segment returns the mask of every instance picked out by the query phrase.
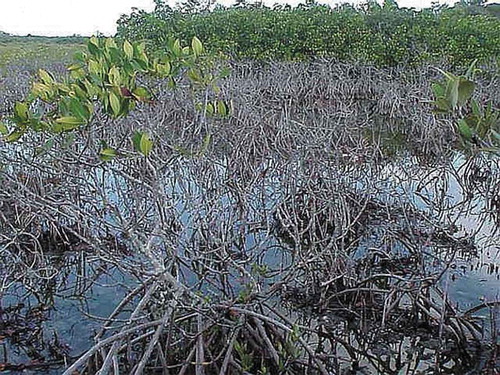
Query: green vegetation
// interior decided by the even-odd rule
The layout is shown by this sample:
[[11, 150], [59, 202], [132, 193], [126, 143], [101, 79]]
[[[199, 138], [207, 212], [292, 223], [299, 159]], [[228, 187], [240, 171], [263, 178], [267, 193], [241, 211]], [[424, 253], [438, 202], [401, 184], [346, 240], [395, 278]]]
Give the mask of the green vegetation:
[[[419, 12], [399, 9], [395, 1], [331, 8], [311, 3], [302, 6], [269, 8], [242, 4], [229, 8], [204, 9], [194, 0], [175, 11], [159, 0], [153, 13], [136, 11], [120, 20], [119, 38], [88, 37], [85, 51], [81, 40], [0, 35], [0, 44], [10, 53], [4, 62], [63, 61], [76, 50], [72, 64], [65, 71], [32, 64], [21, 83], [18, 76], [27, 64], [9, 66], [1, 80], [7, 98], [0, 97], [0, 221], [1, 271], [5, 276], [0, 296], [20, 296], [18, 304], [2, 303], [4, 347], [25, 348], [30, 360], [18, 365], [5, 353], [0, 370], [14, 371], [72, 362], [63, 375], [117, 372], [140, 374], [162, 369], [195, 374], [233, 374], [458, 373], [479, 373], [496, 359], [494, 328], [485, 326], [488, 309], [493, 320], [499, 302], [488, 294], [467, 310], [455, 299], [452, 280], [463, 276], [469, 262], [498, 242], [493, 222], [500, 222], [498, 159], [500, 140], [498, 65], [476, 78], [478, 64], [498, 57], [499, 22], [479, 0], [448, 8], [436, 7]], [[118, 303], [84, 352], [74, 354], [56, 332], [56, 325], [43, 323], [62, 296], [77, 302]], [[214, 53], [259, 61], [236, 61], [231, 75]], [[486, 256], [470, 269], [495, 268]], [[443, 60], [456, 66], [436, 69], [425, 62]], [[457, 159], [456, 144], [468, 151], [469, 161]], [[109, 297], [93, 286], [113, 288]], [[21, 285], [28, 293], [17, 293]]]
[[419, 11], [412, 9], [401, 9], [394, 0], [386, 0], [382, 6], [371, 0], [357, 7], [344, 4], [333, 8], [311, 2], [293, 8], [287, 5], [281, 5], [270, 8], [260, 5], [252, 5], [241, 2], [231, 7], [216, 6], [213, 10], [206, 10], [195, 2], [173, 9], [162, 0], [157, 0], [155, 10], [150, 13], [137, 9], [130, 14], [122, 16], [118, 23], [118, 36], [132, 40], [145, 40], [152, 49], [161, 51], [173, 36], [187, 43], [194, 35], [201, 39], [209, 51], [224, 53], [236, 58], [298, 60], [321, 56], [325, 56], [345, 61], [359, 61], [384, 66], [392, 66], [406, 64], [417, 65], [423, 62], [447, 59], [453, 65], [468, 65], [474, 60], [487, 61], [500, 55], [500, 44], [497, 39], [500, 34], [500, 21], [495, 15], [493, 6], [484, 7], [481, 1], [465, 2], [453, 8], [437, 6]]
[[0, 42], [4, 43], [7, 42], [28, 42], [44, 44], [57, 44], [61, 45], [68, 44], [76, 44], [83, 45], [89, 38], [77, 35], [60, 37], [62, 36], [41, 36], [28, 34], [27, 36], [21, 36], [13, 35], [0, 31]]
[[80, 51], [84, 48], [84, 44], [85, 38], [79, 37], [46, 37], [30, 36], [26, 37], [16, 36], [12, 36], [0, 31], [0, 68], [16, 62], [26, 61], [51, 62], [65, 62], [71, 59], [75, 52]]
[[[208, 90], [217, 91], [216, 81], [221, 76], [212, 74], [212, 61], [205, 58], [203, 45], [195, 36], [192, 40], [190, 46], [182, 46], [178, 40], [172, 43], [162, 57], [153, 59], [148, 57], [143, 43], [132, 43], [125, 41], [121, 44], [117, 44], [114, 39], [91, 37], [87, 44], [88, 52], [80, 52], [75, 55], [76, 62], [69, 67], [70, 77], [59, 83], [52, 74], [42, 69], [39, 70], [39, 80], [34, 83], [26, 100], [15, 104], [12, 116], [8, 117], [4, 123], [0, 123], [0, 134], [4, 134], [6, 142], [16, 142], [28, 131], [53, 133], [58, 134], [76, 131], [89, 125], [99, 107], [111, 118], [124, 117], [141, 102], [151, 103], [153, 95], [151, 90], [137, 83], [137, 75], [148, 74], [166, 80], [170, 88], [176, 87], [176, 81], [185, 74], [193, 87], [193, 92], [203, 89], [203, 100], [196, 102], [196, 108], [206, 115], [212, 116], [217, 115], [224, 116], [228, 115], [228, 106], [223, 102], [208, 95]], [[135, 150], [147, 157], [154, 145], [148, 134], [136, 131], [131, 139]], [[118, 155], [118, 151], [104, 144], [100, 154], [102, 160], [108, 161]], [[52, 147], [53, 140], [41, 148], [45, 150]], [[207, 140], [211, 139], [208, 133]]]
[[451, 73], [442, 71], [444, 77], [443, 81], [433, 84], [432, 88], [435, 98], [434, 105], [436, 114], [453, 115], [457, 116], [456, 128], [463, 146], [468, 149], [480, 148], [497, 152], [500, 145], [500, 111], [494, 109], [491, 101], [483, 105], [472, 97], [475, 89], [475, 84], [472, 79], [476, 71], [474, 62], [469, 68], [466, 74], [462, 76], [457, 76]]

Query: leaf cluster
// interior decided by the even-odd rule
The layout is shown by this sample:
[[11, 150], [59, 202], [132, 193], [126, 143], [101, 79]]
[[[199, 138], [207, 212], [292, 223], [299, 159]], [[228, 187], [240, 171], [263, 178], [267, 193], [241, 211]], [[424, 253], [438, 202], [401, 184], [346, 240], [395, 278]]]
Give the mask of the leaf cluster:
[[[197, 38], [193, 36], [190, 46], [182, 46], [179, 40], [172, 40], [160, 57], [149, 57], [144, 43], [124, 41], [118, 41], [112, 38], [103, 38], [91, 37], [87, 44], [87, 52], [78, 52], [75, 56], [75, 62], [68, 67], [69, 77], [59, 82], [52, 74], [42, 69], [38, 73], [38, 79], [33, 85], [26, 100], [15, 104], [12, 115], [0, 124], [0, 132], [8, 143], [20, 140], [28, 132], [49, 132], [55, 134], [74, 132], [90, 126], [97, 111], [103, 112], [107, 116], [115, 119], [126, 116], [140, 103], [153, 103], [154, 93], [147, 87], [138, 84], [138, 75], [151, 75], [167, 82], [169, 87], [175, 87], [176, 81], [186, 76], [193, 88], [210, 87], [217, 89], [216, 83], [220, 76], [212, 73], [210, 64], [205, 60], [203, 43]], [[132, 143], [136, 151], [147, 157], [154, 145], [148, 134], [138, 131], [132, 136]], [[227, 104], [217, 100], [200, 109], [210, 109], [208, 114], [226, 116], [228, 112]], [[100, 155], [102, 160], [110, 160], [119, 154], [105, 143]]]
[[448, 72], [441, 71], [444, 77], [441, 82], [437, 82], [432, 85], [432, 89], [435, 99], [433, 102], [434, 106], [434, 113], [439, 114], [453, 116], [457, 117], [456, 124], [456, 129], [460, 137], [462, 144], [468, 149], [479, 148], [497, 152], [500, 148], [500, 110], [494, 109], [491, 102], [483, 104], [473, 97], [474, 91], [476, 86], [472, 79], [476, 70], [475, 67], [476, 60], [469, 68], [466, 74], [461, 76], [457, 76]]

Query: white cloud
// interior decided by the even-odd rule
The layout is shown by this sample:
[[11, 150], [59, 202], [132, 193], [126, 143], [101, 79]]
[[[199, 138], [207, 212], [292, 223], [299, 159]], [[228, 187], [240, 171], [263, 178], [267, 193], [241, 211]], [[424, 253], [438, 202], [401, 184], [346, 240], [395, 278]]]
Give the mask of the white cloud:
[[153, 0], [0, 0], [0, 30], [14, 34], [21, 35], [31, 34], [36, 35], [70, 35], [75, 34], [90, 35], [98, 31], [108, 35], [113, 34], [116, 30], [116, 21], [121, 14], [130, 12], [132, 7], [150, 10], [154, 8]]

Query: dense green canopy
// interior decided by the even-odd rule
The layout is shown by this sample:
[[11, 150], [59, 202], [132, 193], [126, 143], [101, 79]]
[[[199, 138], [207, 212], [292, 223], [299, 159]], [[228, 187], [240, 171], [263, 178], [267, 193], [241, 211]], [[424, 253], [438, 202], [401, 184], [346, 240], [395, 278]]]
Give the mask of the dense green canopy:
[[176, 8], [169, 7], [162, 0], [158, 0], [154, 11], [150, 13], [135, 9], [131, 14], [122, 16], [118, 23], [118, 37], [134, 40], [146, 40], [152, 48], [161, 50], [173, 36], [186, 42], [196, 35], [211, 52], [221, 52], [236, 58], [299, 60], [312, 57], [326, 56], [345, 61], [361, 61], [383, 66], [392, 66], [402, 64], [418, 64], [426, 61], [447, 60], [454, 65], [467, 65], [475, 59], [487, 61], [500, 56], [500, 44], [497, 39], [500, 34], [500, 19], [494, 15], [498, 10], [498, 4], [483, 5], [481, 1], [463, 2], [452, 8], [445, 6], [435, 6], [422, 10], [399, 8], [394, 0], [386, 0], [382, 6], [373, 1], [357, 6], [344, 4], [333, 7], [310, 2], [293, 7], [286, 5], [276, 5], [272, 8], [242, 2], [230, 7], [216, 6], [212, 9], [205, 8], [198, 2], [191, 1]]

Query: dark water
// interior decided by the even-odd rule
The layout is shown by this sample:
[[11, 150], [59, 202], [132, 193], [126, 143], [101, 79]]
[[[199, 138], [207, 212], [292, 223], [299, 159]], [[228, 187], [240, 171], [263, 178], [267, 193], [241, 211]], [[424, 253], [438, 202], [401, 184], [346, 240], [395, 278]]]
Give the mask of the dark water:
[[[498, 173], [500, 166], [500, 162], [497, 157], [482, 161], [477, 164], [468, 165], [468, 159], [458, 154], [450, 163], [439, 170], [425, 169], [409, 166], [387, 166], [389, 180], [405, 193], [416, 207], [431, 214], [436, 214], [457, 227], [456, 237], [467, 239], [477, 252], [476, 256], [458, 256], [444, 279], [451, 297], [458, 305], [466, 309], [487, 301], [498, 301], [500, 297], [500, 209], [494, 204], [498, 201], [499, 187]], [[440, 206], [433, 206], [438, 201]], [[393, 176], [399, 176], [396, 180]]]
[[[481, 304], [500, 300], [499, 269], [500, 265], [499, 208], [492, 204], [499, 197], [498, 184], [499, 160], [485, 158], [472, 165], [462, 156], [457, 155], [448, 164], [426, 167], [411, 158], [389, 163], [378, 172], [376, 181], [371, 179], [370, 184], [378, 193], [377, 199], [409, 204], [432, 217], [438, 218], [444, 225], [455, 225], [455, 237], [469, 240], [474, 252], [457, 255], [441, 279], [441, 286], [458, 309], [464, 311]], [[93, 337], [124, 296], [142, 280], [88, 253], [68, 253], [55, 255], [47, 254], [49, 261], [62, 272], [45, 285], [29, 286], [14, 283], [4, 293], [1, 300], [3, 332], [8, 331], [8, 323], [14, 327], [25, 323], [26, 329], [20, 334], [22, 341], [16, 343], [15, 337], [3, 337], [0, 349], [0, 361], [18, 364], [51, 357], [51, 345], [72, 356], [80, 355], [93, 344]], [[248, 253], [258, 253], [260, 261], [274, 271], [286, 267], [291, 261], [287, 245], [274, 235], [257, 230], [248, 230], [250, 215], [246, 222], [236, 221], [234, 231], [247, 230], [241, 247]], [[170, 186], [169, 195], [182, 194], [189, 190], [191, 196], [177, 204], [181, 226], [185, 228], [179, 235], [179, 252], [185, 251], [184, 246], [196, 248], [196, 244], [189, 244], [196, 230], [197, 220], [206, 213], [197, 209], [200, 199], [204, 199], [203, 190], [187, 172], [182, 187], [175, 183]], [[259, 200], [254, 209], [272, 212], [284, 198], [277, 180], [270, 178], [266, 183], [264, 198]], [[234, 202], [229, 194], [218, 197], [221, 217], [233, 214]], [[491, 339], [489, 310], [485, 308], [477, 313], [484, 316], [485, 339]], [[60, 374], [61, 366], [36, 370], [26, 369], [22, 373]], [[185, 281], [192, 285], [196, 284], [196, 275], [185, 266], [182, 270]], [[219, 291], [209, 285], [197, 286], [206, 293], [216, 295]], [[360, 246], [368, 247], [378, 240], [364, 239]], [[119, 197], [110, 192], [110, 199], [119, 204]], [[440, 256], [438, 250], [429, 244], [429, 251], [435, 251], [437, 260]], [[36, 309], [41, 310], [39, 318], [32, 317]], [[358, 189], [363, 190], [365, 181], [358, 182]], [[495, 318], [500, 328], [500, 313]], [[236, 277], [231, 283], [238, 284]], [[111, 186], [121, 181], [112, 181]], [[279, 279], [276, 275], [272, 281]]]

